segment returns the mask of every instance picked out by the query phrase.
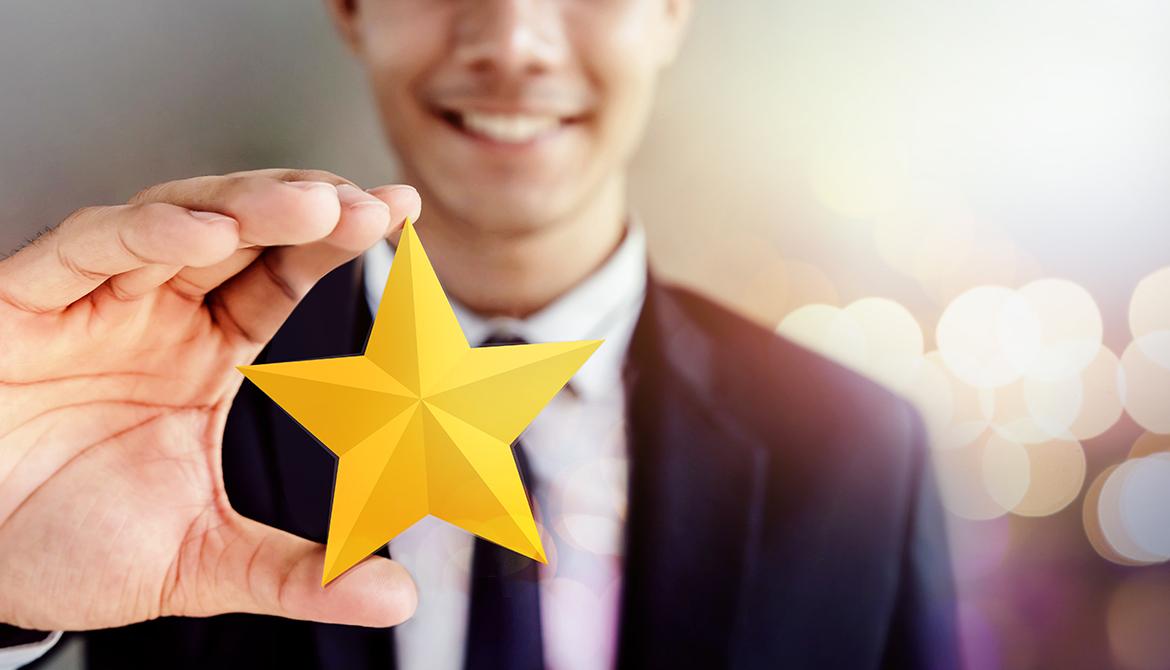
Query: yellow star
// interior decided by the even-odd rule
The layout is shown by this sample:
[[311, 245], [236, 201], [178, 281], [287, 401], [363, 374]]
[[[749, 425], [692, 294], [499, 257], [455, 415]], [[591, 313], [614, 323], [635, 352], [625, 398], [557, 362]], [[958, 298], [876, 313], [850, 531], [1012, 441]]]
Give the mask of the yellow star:
[[338, 457], [322, 584], [326, 584], [429, 514], [521, 554], [547, 562], [510, 445], [602, 342], [593, 341], [470, 348], [411, 224], [407, 220], [364, 355], [239, 367], [240, 371]]

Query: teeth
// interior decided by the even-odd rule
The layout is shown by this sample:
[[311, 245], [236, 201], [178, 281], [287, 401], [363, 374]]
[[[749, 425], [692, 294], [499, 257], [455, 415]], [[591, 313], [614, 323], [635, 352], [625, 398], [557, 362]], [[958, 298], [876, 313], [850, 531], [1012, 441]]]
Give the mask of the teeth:
[[494, 114], [472, 113], [463, 113], [462, 119], [464, 128], [469, 131], [499, 142], [519, 144], [528, 142], [559, 127], [560, 121], [559, 117], [543, 115]]

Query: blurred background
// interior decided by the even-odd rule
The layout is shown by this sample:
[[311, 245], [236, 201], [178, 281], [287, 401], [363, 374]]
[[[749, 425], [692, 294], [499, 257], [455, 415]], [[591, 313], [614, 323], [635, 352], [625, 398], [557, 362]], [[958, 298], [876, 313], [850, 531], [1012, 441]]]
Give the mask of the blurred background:
[[[888, 385], [918, 403], [932, 436], [934, 461], [948, 515], [966, 663], [971, 670], [1050, 668], [1170, 669], [1170, 303], [1170, 4], [1160, 0], [882, 0], [721, 0], [700, 3], [690, 40], [662, 87], [654, 118], [632, 175], [634, 203], [648, 231], [653, 261], [662, 276], [696, 288]], [[168, 179], [265, 167], [311, 167], [334, 171], [368, 187], [395, 180], [361, 73], [334, 36], [322, 6], [313, 0], [206, 0], [196, 3], [60, 0], [48, 3], [0, 2], [0, 252], [7, 252], [83, 205], [122, 203], [140, 189]], [[80, 668], [82, 639], [73, 638], [44, 667]]]

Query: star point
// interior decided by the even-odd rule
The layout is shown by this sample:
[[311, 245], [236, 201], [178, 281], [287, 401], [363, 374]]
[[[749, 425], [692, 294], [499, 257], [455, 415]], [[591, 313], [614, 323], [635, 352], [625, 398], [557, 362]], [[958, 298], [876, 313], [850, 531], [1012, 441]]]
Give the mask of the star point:
[[432, 515], [521, 554], [546, 563], [541, 540], [510, 445], [598, 347], [602, 340], [470, 348], [409, 219], [404, 230], [365, 351], [361, 355], [239, 367], [241, 372], [338, 457], [322, 584], [328, 583], [424, 517]]

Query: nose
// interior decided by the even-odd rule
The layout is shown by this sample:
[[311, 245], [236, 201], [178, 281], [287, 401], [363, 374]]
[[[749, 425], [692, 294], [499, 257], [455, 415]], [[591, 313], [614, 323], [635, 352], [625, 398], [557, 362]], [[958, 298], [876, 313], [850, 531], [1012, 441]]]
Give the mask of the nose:
[[462, 63], [474, 70], [509, 76], [543, 73], [554, 69], [565, 61], [568, 51], [559, 0], [464, 0], [464, 9], [457, 36], [457, 55]]

